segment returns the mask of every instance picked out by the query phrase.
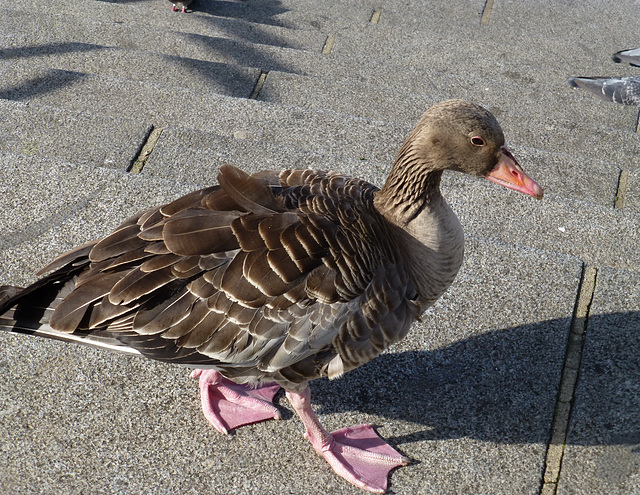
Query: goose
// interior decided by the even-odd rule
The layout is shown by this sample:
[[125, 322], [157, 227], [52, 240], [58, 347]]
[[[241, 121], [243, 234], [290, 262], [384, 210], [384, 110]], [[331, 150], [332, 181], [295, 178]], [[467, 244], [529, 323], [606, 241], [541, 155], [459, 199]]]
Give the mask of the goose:
[[[568, 78], [568, 82], [571, 87], [585, 89], [598, 98], [602, 100], [632, 106], [640, 106], [640, 76], [624, 76], [622, 77], [572, 77]], [[618, 51], [612, 55], [612, 60], [617, 63], [628, 63], [634, 66], [640, 66], [640, 48]]]
[[412, 324], [451, 286], [463, 260], [464, 234], [460, 223], [440, 192], [440, 181], [446, 169], [486, 179], [541, 200], [543, 191], [523, 170], [505, 144], [504, 135], [495, 117], [482, 106], [461, 100], [447, 100], [428, 109], [401, 147], [382, 189], [365, 181], [333, 172], [317, 170], [266, 171], [250, 175], [230, 165], [221, 166], [217, 184], [132, 216], [105, 238], [78, 247], [54, 260], [40, 272], [41, 278], [27, 288], [0, 287], [0, 329], [91, 345], [194, 368], [191, 376], [198, 379], [204, 416], [222, 434], [240, 426], [282, 416], [271, 401], [281, 387], [304, 426], [306, 438], [338, 475], [362, 489], [379, 494], [387, 491], [389, 471], [410, 461], [376, 434], [371, 425], [351, 426], [329, 433], [312, 411], [308, 381], [322, 377], [335, 379], [371, 360], [407, 335]]

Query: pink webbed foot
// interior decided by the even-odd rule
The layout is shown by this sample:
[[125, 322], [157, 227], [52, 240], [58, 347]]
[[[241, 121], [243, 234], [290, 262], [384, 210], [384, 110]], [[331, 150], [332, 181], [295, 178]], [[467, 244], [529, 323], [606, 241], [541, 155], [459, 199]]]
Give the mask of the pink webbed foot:
[[171, 11], [174, 12], [177, 10], [175, 3], [174, 5], [173, 3]]
[[199, 378], [199, 383], [201, 394], [201, 402], [204, 415], [217, 431], [226, 434], [231, 430], [244, 425], [255, 423], [269, 419], [282, 419], [279, 411], [272, 403], [273, 399], [281, 387], [276, 384], [270, 384], [255, 388], [244, 385], [237, 384], [225, 378], [218, 372], [212, 369], [205, 370], [196, 368], [191, 374], [191, 378]]
[[181, 13], [182, 11], [182, 13], [186, 13], [186, 7], [183, 6]]
[[329, 433], [323, 428], [310, 407], [310, 393], [308, 388], [300, 394], [287, 391], [287, 396], [304, 424], [306, 429], [305, 436], [311, 443], [314, 448], [329, 464], [337, 474], [356, 486], [374, 493], [384, 493], [388, 486], [388, 478], [390, 471], [399, 466], [407, 465], [411, 460], [402, 455], [381, 439], [370, 425], [363, 425], [348, 427]]
[[335, 472], [356, 486], [375, 493], [383, 493], [387, 490], [389, 473], [397, 467], [406, 465], [411, 461], [398, 452], [379, 437], [371, 425], [365, 424], [356, 426], [343, 428], [330, 433], [334, 441], [323, 447], [322, 455]]

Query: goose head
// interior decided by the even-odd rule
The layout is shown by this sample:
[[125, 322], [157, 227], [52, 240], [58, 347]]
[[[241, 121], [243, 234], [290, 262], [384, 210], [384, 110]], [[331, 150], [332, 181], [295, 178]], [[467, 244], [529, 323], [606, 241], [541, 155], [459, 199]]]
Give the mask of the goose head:
[[526, 174], [506, 146], [503, 132], [495, 117], [487, 110], [479, 105], [461, 100], [448, 100], [435, 105], [427, 110], [401, 147], [388, 179], [376, 198], [376, 206], [387, 216], [394, 217], [398, 222], [405, 224], [426, 208], [435, 204], [441, 199], [439, 185], [443, 170], [452, 170], [487, 179], [506, 187], [540, 199], [543, 195], [542, 188]]

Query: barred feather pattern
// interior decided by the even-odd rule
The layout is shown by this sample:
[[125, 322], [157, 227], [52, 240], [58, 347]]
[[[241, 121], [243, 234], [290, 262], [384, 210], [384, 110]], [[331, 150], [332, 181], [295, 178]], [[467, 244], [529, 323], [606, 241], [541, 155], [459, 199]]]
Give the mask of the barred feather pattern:
[[[412, 323], [449, 288], [462, 264], [464, 237], [460, 223], [440, 193], [439, 184], [444, 170], [453, 170], [487, 178], [498, 167], [512, 167], [518, 178], [525, 176], [504, 146], [504, 136], [495, 118], [481, 106], [452, 99], [429, 108], [401, 149], [382, 190], [364, 181], [336, 173], [314, 170], [289, 170], [249, 175], [227, 164], [220, 168], [219, 185], [195, 191], [163, 206], [152, 208], [130, 218], [108, 236], [64, 254], [44, 269], [42, 278], [27, 288], [0, 287], [0, 328], [88, 344], [200, 368], [212, 367], [236, 383], [276, 382], [292, 392], [302, 392], [309, 380], [324, 376], [334, 378], [371, 360], [406, 335]], [[537, 187], [513, 186], [539, 198], [542, 190], [529, 179]]]
[[290, 170], [251, 176], [229, 165], [220, 170], [219, 186], [203, 189], [128, 219], [109, 236], [65, 254], [43, 270], [50, 273], [32, 287], [5, 302], [4, 323], [27, 329], [48, 328], [50, 333], [118, 344], [153, 359], [202, 367], [212, 366], [236, 382], [253, 383], [274, 381], [291, 390], [303, 389], [308, 380], [323, 376], [334, 378], [374, 358], [405, 335], [423, 309], [389, 223], [373, 208], [374, 185], [328, 171]]

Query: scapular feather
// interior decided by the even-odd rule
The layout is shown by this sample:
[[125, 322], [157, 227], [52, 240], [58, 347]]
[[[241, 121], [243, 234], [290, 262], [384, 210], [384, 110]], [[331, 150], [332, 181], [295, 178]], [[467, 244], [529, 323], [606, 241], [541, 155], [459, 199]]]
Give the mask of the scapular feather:
[[139, 226], [134, 223], [116, 231], [96, 244], [90, 252], [89, 257], [92, 262], [97, 262], [102, 261], [122, 255], [139, 248], [144, 248], [147, 243], [138, 237]]
[[186, 210], [177, 214], [168, 220], [164, 228], [164, 241], [167, 247], [174, 253], [184, 255], [204, 255], [216, 252], [223, 252], [235, 250], [239, 247], [238, 242], [230, 226], [231, 221], [240, 215], [236, 212], [220, 212], [203, 209], [196, 210]]
[[219, 184], [230, 197], [247, 212], [262, 215], [273, 213], [279, 210], [278, 205], [270, 188], [266, 186], [262, 181], [253, 177], [237, 168], [227, 165], [223, 165], [220, 169], [218, 177]]
[[214, 191], [219, 189], [219, 186], [213, 186], [203, 189], [194, 191], [171, 202], [159, 208], [160, 213], [165, 217], [172, 217], [182, 211], [203, 206], [202, 203], [205, 198]]
[[142, 297], [167, 284], [175, 279], [170, 266], [148, 273], [143, 272], [139, 269], [132, 270], [114, 285], [109, 293], [109, 299], [112, 304], [127, 304]]

